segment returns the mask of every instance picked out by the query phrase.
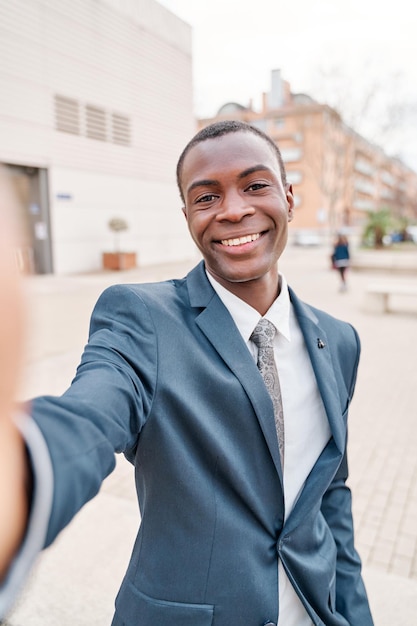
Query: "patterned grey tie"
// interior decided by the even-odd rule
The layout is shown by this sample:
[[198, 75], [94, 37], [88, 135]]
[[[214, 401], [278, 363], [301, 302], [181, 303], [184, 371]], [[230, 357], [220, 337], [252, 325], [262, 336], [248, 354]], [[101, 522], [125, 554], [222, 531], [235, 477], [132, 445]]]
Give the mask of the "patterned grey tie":
[[274, 409], [275, 421], [282, 467], [284, 467], [284, 420], [282, 400], [279, 379], [274, 356], [273, 341], [276, 331], [275, 327], [268, 319], [261, 318], [254, 330], [250, 338], [258, 346], [258, 356], [257, 365], [265, 383], [267, 389], [272, 399]]

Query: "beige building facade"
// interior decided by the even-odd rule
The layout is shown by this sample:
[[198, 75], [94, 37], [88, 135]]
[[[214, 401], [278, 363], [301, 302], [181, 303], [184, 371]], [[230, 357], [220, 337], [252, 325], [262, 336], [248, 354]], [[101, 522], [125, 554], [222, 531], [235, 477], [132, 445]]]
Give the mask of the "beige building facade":
[[102, 252], [114, 249], [114, 235], [107, 225], [112, 218], [124, 220], [130, 228], [119, 235], [121, 248], [136, 253], [140, 266], [191, 258], [195, 251], [187, 232], [175, 180], [175, 165], [182, 148], [195, 131], [196, 124], [193, 112], [191, 27], [154, 0], [15, 0], [0, 3], [0, 162], [17, 192], [25, 225], [25, 238], [21, 253], [25, 263], [35, 273], [69, 273], [95, 271], [101, 268]]
[[417, 174], [398, 160], [389, 157], [378, 147], [372, 144], [346, 126], [338, 113], [326, 105], [319, 104], [305, 94], [292, 94], [288, 82], [284, 81], [279, 70], [273, 70], [271, 80], [271, 91], [263, 96], [262, 111], [255, 111], [250, 105], [246, 107], [236, 103], [226, 103], [219, 111], [216, 117], [198, 121], [201, 128], [216, 120], [239, 119], [256, 126], [271, 136], [279, 146], [285, 163], [289, 181], [293, 184], [296, 206], [296, 215], [291, 227], [293, 234], [299, 232], [323, 235], [331, 235], [340, 230], [359, 231], [370, 211], [387, 208], [396, 216], [417, 220]]

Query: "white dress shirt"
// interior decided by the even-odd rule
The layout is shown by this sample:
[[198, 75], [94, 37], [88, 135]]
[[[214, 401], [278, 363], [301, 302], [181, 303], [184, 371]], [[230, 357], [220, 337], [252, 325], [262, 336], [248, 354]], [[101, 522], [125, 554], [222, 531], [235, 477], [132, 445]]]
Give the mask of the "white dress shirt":
[[[285, 278], [280, 274], [281, 287], [280, 294], [267, 312], [264, 317], [274, 324], [277, 330], [274, 340], [274, 352], [280, 383], [283, 406], [285, 431], [284, 486], [285, 520], [289, 516], [300, 493], [307, 477], [330, 438], [331, 432], [307, 349], [290, 301], [288, 288]], [[257, 360], [257, 346], [249, 339], [260, 318], [259, 312], [226, 289], [207, 273], [209, 281], [228, 310], [256, 362]], [[312, 622], [290, 582], [280, 560], [278, 565], [279, 595], [279, 626], [313, 626]]]

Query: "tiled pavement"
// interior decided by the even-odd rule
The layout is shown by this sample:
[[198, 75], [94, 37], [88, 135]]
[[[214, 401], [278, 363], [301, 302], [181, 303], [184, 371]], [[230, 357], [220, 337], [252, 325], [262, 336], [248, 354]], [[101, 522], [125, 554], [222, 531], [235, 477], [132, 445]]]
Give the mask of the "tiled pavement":
[[[392, 312], [383, 316], [363, 312], [364, 293], [368, 283], [384, 279], [385, 273], [351, 272], [347, 293], [338, 293], [337, 276], [328, 269], [328, 252], [325, 248], [313, 249], [288, 248], [280, 265], [290, 284], [303, 299], [355, 325], [362, 339], [362, 356], [355, 396], [350, 414], [349, 450], [350, 462], [350, 485], [352, 489], [357, 546], [364, 562], [364, 575], [371, 601], [376, 626], [413, 626], [417, 619], [417, 298], [392, 298]], [[110, 623], [114, 598], [128, 559], [138, 520], [131, 467], [121, 458], [115, 472], [107, 479], [99, 496], [85, 507], [52, 547], [42, 555], [27, 588], [10, 619], [12, 626], [104, 626]], [[94, 301], [105, 286], [113, 282], [145, 281], [183, 275], [191, 264], [143, 269], [123, 274], [103, 274], [74, 277], [32, 277], [28, 281], [31, 338], [28, 342], [28, 365], [22, 392], [23, 397], [41, 393], [60, 393], [70, 380], [86, 337], [89, 316]], [[390, 280], [417, 281], [417, 273], [391, 276]]]

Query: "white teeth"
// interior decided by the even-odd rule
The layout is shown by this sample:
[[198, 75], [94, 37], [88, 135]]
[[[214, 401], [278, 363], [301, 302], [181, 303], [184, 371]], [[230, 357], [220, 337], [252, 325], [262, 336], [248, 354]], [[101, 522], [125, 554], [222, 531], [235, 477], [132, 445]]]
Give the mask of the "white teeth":
[[258, 240], [260, 236], [260, 232], [256, 234], [249, 235], [242, 237], [238, 238], [221, 240], [221, 244], [227, 246], [236, 246], [253, 241]]

